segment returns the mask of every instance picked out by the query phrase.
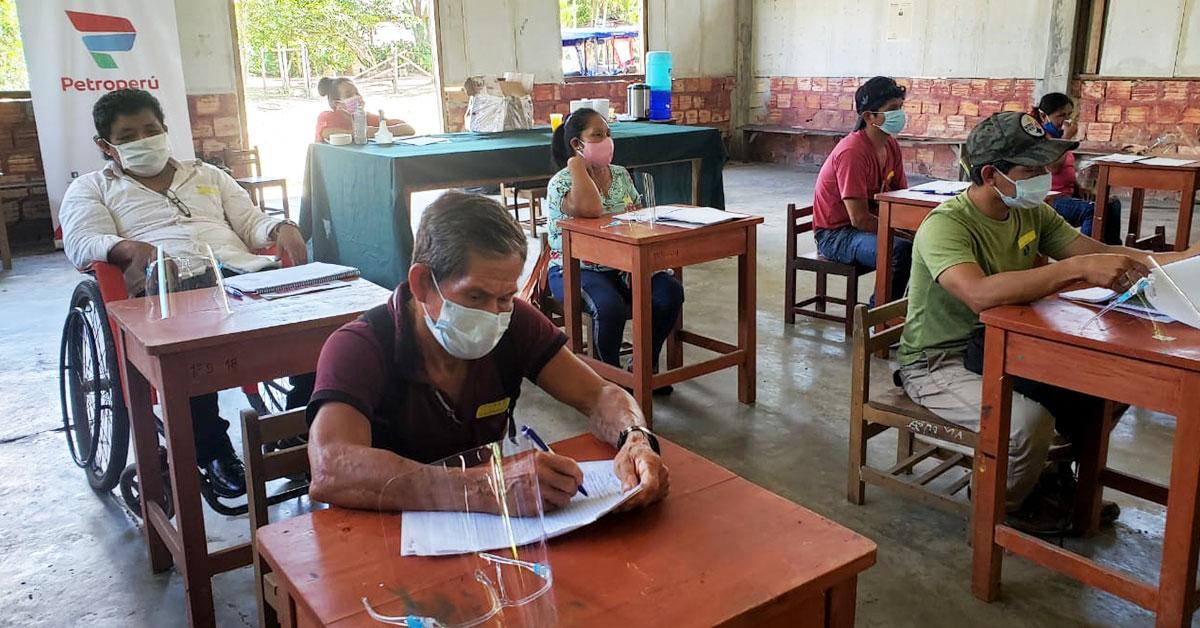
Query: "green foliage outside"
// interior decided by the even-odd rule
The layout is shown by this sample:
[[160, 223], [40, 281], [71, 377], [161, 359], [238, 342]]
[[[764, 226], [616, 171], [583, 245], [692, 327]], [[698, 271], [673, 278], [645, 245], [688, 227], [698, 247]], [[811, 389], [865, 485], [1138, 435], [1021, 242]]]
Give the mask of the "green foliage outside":
[[24, 58], [15, 0], [0, 0], [0, 90], [21, 91], [28, 90], [28, 80]]
[[[372, 40], [372, 31], [381, 22], [396, 22], [408, 28], [415, 34], [416, 43], [402, 42], [398, 44], [401, 54], [428, 71], [432, 71], [432, 47], [428, 24], [428, 15], [432, 4], [430, 0], [236, 0], [240, 44], [254, 51], [246, 59], [247, 70], [254, 76], [262, 73], [262, 51], [266, 51], [266, 72], [268, 76], [279, 76], [277, 47], [297, 49], [302, 41], [307, 46], [310, 65], [315, 76], [353, 74], [388, 58], [392, 50], [391, 45], [376, 45]], [[298, 54], [289, 53], [292, 76], [299, 76], [301, 71]]]
[[641, 22], [641, 10], [642, 0], [559, 0], [561, 26], [568, 28], [600, 26], [639, 26]]

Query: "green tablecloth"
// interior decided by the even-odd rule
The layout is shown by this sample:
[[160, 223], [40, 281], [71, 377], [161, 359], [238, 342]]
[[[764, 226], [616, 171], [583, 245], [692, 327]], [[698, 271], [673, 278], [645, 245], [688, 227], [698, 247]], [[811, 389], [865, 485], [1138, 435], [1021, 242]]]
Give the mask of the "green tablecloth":
[[[309, 148], [299, 222], [306, 237], [311, 239], [314, 259], [358, 267], [366, 279], [388, 288], [397, 284], [407, 275], [413, 241], [407, 191], [441, 185], [451, 189], [467, 182], [504, 181], [533, 176], [550, 176], [555, 172], [550, 155], [550, 129], [536, 129], [489, 134], [461, 133], [443, 135], [449, 142], [424, 146], [396, 145], [335, 146], [315, 143]], [[654, 175], [658, 204], [691, 202], [692, 175], [690, 163], [638, 167], [647, 164], [702, 158], [698, 203], [724, 209], [722, 169], [726, 159], [724, 144], [717, 129], [660, 124], [624, 122], [612, 125], [615, 148], [615, 163]]]

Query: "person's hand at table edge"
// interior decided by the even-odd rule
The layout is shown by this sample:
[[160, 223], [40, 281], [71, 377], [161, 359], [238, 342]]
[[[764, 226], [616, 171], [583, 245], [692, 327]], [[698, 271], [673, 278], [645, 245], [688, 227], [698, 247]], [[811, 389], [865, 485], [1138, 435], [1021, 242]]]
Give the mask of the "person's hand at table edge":
[[669, 491], [669, 470], [658, 453], [653, 450], [646, 434], [638, 429], [630, 432], [614, 461], [614, 469], [624, 491], [628, 491], [639, 485], [641, 489], [627, 501], [615, 510], [624, 511], [648, 505], [661, 500]]
[[282, 222], [273, 229], [272, 237], [278, 248], [279, 259], [289, 262], [293, 265], [302, 265], [308, 262], [306, 243], [299, 229], [295, 224], [288, 222]]

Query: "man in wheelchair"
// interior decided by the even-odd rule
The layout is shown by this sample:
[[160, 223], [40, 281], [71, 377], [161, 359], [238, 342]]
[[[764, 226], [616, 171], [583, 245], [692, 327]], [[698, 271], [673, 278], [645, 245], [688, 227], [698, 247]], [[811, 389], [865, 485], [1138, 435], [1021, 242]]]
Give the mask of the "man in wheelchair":
[[[203, 256], [210, 246], [223, 272], [241, 273], [261, 270], [279, 264], [275, 260], [252, 251], [272, 246], [295, 265], [307, 262], [306, 244], [295, 223], [266, 216], [227, 172], [199, 160], [179, 161], [172, 158], [163, 111], [157, 99], [145, 90], [123, 89], [107, 93], [94, 104], [95, 144], [109, 161], [102, 169], [77, 177], [65, 192], [60, 211], [66, 255], [81, 270], [97, 262], [108, 262], [122, 269], [129, 296], [144, 294], [146, 265], [156, 257], [158, 245], [171, 257]], [[216, 392], [190, 399], [198, 461], [218, 497], [237, 497], [245, 493], [245, 472], [227, 434], [229, 423], [220, 417]], [[292, 378], [293, 389], [288, 395], [288, 407], [304, 406], [312, 390], [312, 374]]]

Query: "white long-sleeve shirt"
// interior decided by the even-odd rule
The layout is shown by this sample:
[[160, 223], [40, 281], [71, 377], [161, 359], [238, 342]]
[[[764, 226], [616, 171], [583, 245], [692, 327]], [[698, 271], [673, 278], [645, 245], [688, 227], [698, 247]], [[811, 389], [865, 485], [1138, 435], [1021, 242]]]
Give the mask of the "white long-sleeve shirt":
[[176, 257], [207, 255], [204, 243], [210, 245], [219, 263], [237, 272], [252, 272], [271, 266], [275, 261], [250, 251], [271, 245], [270, 233], [282, 220], [267, 216], [252, 203], [246, 191], [223, 170], [199, 160], [181, 161], [171, 159], [175, 172], [168, 194], [174, 193], [184, 209], [179, 208], [166, 195], [153, 191], [123, 172], [111, 161], [103, 169], [75, 178], [66, 191], [59, 211], [66, 255], [79, 269], [97, 261], [107, 261], [110, 249], [123, 240], [134, 240], [163, 246], [165, 254]]

